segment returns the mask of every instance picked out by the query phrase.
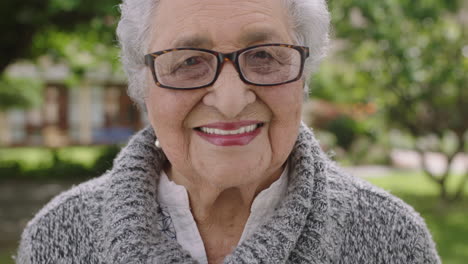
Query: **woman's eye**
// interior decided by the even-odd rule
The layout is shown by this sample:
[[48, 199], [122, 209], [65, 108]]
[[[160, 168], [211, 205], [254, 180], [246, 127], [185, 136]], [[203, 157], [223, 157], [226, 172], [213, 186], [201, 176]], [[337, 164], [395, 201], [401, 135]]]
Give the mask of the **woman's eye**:
[[197, 56], [192, 56], [194, 57], [190, 57], [184, 60], [180, 60], [180, 62], [176, 64], [172, 64], [170, 68], [170, 70], [171, 74], [178, 73], [179, 73], [182, 71], [192, 70], [197, 67], [202, 66], [203, 59], [201, 57]]
[[260, 52], [256, 52], [254, 55], [255, 58], [260, 59], [268, 59], [273, 57], [267, 52], [265, 51], [258, 51]]
[[200, 58], [196, 57], [191, 57], [187, 59], [186, 59], [183, 64], [185, 66], [189, 66], [198, 65], [196, 64], [200, 63]]

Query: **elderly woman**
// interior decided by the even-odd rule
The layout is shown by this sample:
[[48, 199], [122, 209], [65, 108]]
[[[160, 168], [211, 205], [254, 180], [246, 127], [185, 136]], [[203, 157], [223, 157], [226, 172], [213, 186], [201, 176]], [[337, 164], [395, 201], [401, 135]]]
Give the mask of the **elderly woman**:
[[115, 160], [113, 168], [104, 175], [74, 188], [58, 196], [36, 215], [24, 231], [17, 259], [18, 263], [375, 263], [440, 263], [430, 235], [422, 219], [406, 204], [385, 192], [343, 172], [323, 153], [310, 130], [301, 123], [301, 109], [306, 79], [323, 56], [328, 40], [329, 15], [324, 0], [125, 0], [121, 6], [122, 17], [117, 30], [122, 49], [122, 61], [128, 77], [130, 94], [147, 113], [151, 126], [136, 134]]

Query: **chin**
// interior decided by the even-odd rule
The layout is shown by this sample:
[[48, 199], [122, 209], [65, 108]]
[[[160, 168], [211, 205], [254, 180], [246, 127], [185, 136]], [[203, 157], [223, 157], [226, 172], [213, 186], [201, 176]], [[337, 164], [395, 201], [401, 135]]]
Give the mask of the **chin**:
[[253, 184], [258, 181], [260, 181], [264, 178], [268, 168], [267, 164], [265, 164], [263, 159], [249, 157], [249, 155], [243, 155], [243, 157], [238, 157], [238, 159], [234, 157], [228, 160], [219, 159], [213, 163], [206, 163], [202, 161], [200, 163], [206, 166], [196, 166], [194, 169], [199, 172], [198, 174], [206, 180], [203, 180], [214, 186], [228, 188], [249, 184]]

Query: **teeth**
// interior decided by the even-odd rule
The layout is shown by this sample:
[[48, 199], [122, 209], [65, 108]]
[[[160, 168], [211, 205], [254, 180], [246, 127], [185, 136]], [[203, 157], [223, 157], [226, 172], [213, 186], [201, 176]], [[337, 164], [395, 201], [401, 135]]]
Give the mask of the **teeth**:
[[240, 128], [236, 130], [225, 130], [214, 128], [200, 127], [200, 130], [205, 133], [209, 134], [224, 135], [235, 135], [239, 134], [248, 133], [253, 131], [259, 126], [256, 124], [252, 124], [254, 125], [245, 126]]

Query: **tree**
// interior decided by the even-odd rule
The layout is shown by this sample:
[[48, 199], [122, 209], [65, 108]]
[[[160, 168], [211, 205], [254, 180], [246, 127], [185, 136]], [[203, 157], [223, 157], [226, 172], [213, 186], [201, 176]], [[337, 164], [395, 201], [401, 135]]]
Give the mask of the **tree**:
[[21, 86], [22, 81], [14, 80], [10, 77], [5, 75], [5, 69], [11, 64], [20, 59], [34, 60], [42, 55], [47, 54], [56, 60], [66, 60], [75, 74], [79, 75], [88, 66], [98, 60], [117, 61], [108, 58], [116, 57], [114, 32], [118, 14], [117, 5], [119, 1], [115, 0], [30, 0], [17, 1], [13, 0], [0, 1], [0, 14], [2, 21], [0, 28], [2, 39], [0, 46], [2, 53], [0, 57], [0, 109], [5, 109], [13, 107], [24, 107], [34, 104], [35, 97], [30, 95], [40, 95], [40, 86]]
[[[100, 31], [103, 35], [101, 41], [113, 42], [113, 30], [115, 26], [115, 19], [118, 15], [117, 5], [119, 1], [113, 0], [102, 0], [98, 1], [88, 0], [24, 0], [20, 1], [10, 0], [0, 2], [0, 14], [2, 18], [2, 23], [0, 27], [2, 34], [2, 41], [0, 45], [2, 52], [0, 59], [0, 74], [11, 63], [18, 59], [23, 58], [29, 59], [45, 51], [48, 47], [34, 44], [35, 39], [46, 32], [52, 30], [67, 32], [72, 32], [78, 29], [86, 28]], [[111, 32], [111, 36], [109, 39], [109, 32]]]
[[[330, 5], [336, 37], [344, 40], [344, 48], [337, 52], [337, 61], [325, 66], [324, 70], [313, 85], [313, 96], [319, 95], [340, 100], [350, 99], [361, 102], [373, 102], [381, 108], [387, 124], [404, 130], [419, 140], [415, 147], [424, 159], [428, 150], [434, 150], [445, 154], [448, 165], [442, 174], [437, 175], [429, 170], [427, 162], [423, 162], [424, 171], [440, 188], [441, 199], [447, 201], [461, 198], [465, 185], [468, 180], [468, 171], [462, 179], [455, 192], [449, 193], [447, 189], [447, 181], [451, 177], [450, 166], [455, 156], [468, 148], [466, 137], [468, 129], [468, 47], [468, 24], [459, 13], [461, 1], [419, 1], [397, 0], [375, 1], [353, 0], [331, 0]], [[449, 149], [443, 142], [451, 134], [457, 145]], [[423, 139], [430, 137], [437, 139], [437, 144], [425, 144]]]
[[0, 112], [6, 110], [13, 108], [26, 108], [37, 105], [41, 102], [39, 98], [40, 98], [40, 93], [42, 90], [42, 82], [38, 80], [31, 79], [25, 78], [13, 78], [6, 76], [0, 79]]

